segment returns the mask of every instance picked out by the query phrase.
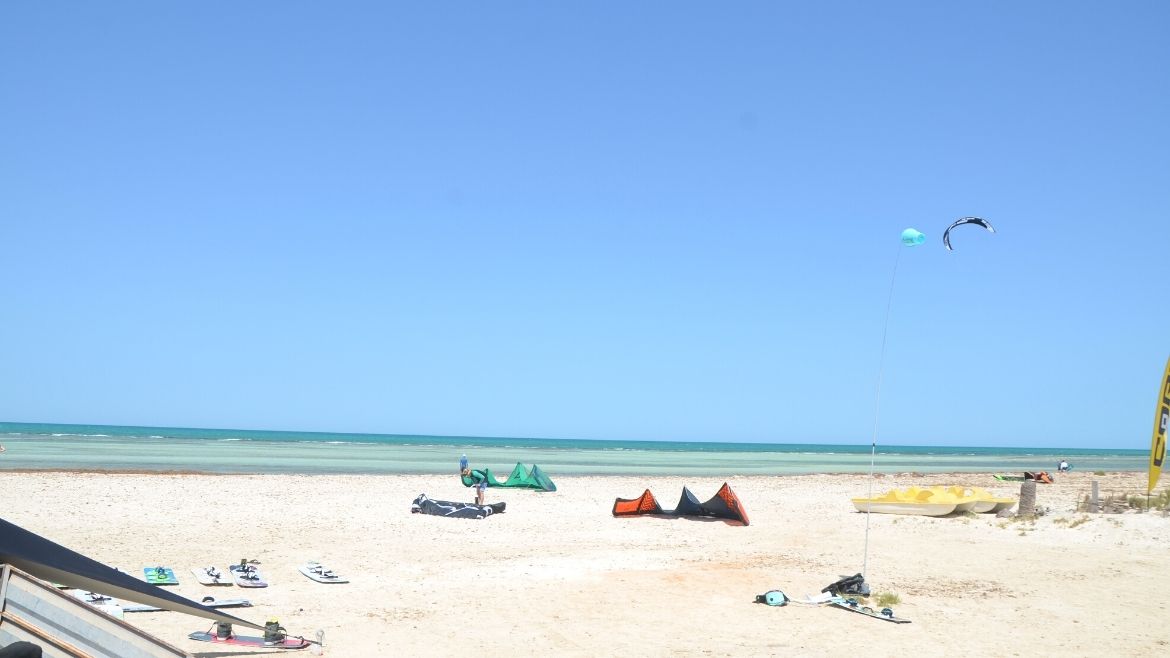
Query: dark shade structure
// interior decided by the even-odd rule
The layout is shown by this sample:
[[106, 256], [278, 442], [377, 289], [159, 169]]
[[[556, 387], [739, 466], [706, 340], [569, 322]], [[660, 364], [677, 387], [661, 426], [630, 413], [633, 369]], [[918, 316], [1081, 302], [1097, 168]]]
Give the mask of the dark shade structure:
[[676, 517], [712, 517], [736, 521], [745, 526], [749, 525], [748, 515], [741, 502], [728, 484], [724, 483], [714, 496], [706, 502], [701, 502], [688, 488], [684, 487], [677, 507], [673, 510], [663, 510], [648, 488], [640, 497], [632, 499], [616, 498], [612, 511], [613, 516], [658, 515]]
[[456, 518], [477, 519], [482, 519], [494, 514], [498, 514], [504, 512], [507, 503], [501, 502], [488, 505], [477, 505], [468, 503], [434, 500], [430, 499], [424, 494], [420, 494], [412, 503], [411, 512], [432, 515]]
[[0, 563], [6, 563], [42, 580], [177, 612], [263, 630], [264, 626], [250, 622], [205, 606], [119, 571], [0, 518]]

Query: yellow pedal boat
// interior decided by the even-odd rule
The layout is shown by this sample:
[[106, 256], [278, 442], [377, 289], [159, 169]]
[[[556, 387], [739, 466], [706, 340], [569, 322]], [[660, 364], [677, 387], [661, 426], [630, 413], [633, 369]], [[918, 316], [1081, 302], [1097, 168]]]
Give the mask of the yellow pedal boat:
[[942, 493], [916, 487], [903, 490], [891, 490], [882, 496], [873, 498], [853, 498], [852, 501], [856, 509], [861, 512], [893, 514], [943, 516], [955, 512], [957, 504], [953, 497]]
[[902, 490], [891, 490], [881, 496], [873, 498], [853, 498], [852, 502], [857, 510], [863, 512], [934, 516], [943, 516], [957, 512], [994, 513], [1004, 509], [1009, 509], [1017, 503], [1015, 499], [995, 496], [981, 488], [954, 486], [935, 486], [927, 488], [913, 487]]
[[981, 488], [975, 487], [953, 487], [946, 488], [957, 495], [963, 495], [974, 498], [975, 502], [971, 510], [976, 513], [995, 513], [1005, 509], [1009, 509], [1017, 503], [1016, 499], [1008, 497], [998, 497]]

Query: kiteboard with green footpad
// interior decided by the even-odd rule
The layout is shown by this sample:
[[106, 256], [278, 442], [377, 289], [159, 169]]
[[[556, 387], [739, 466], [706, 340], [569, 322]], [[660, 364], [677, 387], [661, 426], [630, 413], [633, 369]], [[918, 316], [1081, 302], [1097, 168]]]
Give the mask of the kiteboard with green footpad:
[[880, 610], [876, 610], [868, 606], [861, 605], [854, 599], [842, 599], [838, 597], [829, 601], [829, 605], [874, 618], [899, 624], [911, 623], [910, 620], [893, 616], [893, 610], [887, 607]]
[[1052, 483], [1054, 478], [1046, 472], [1042, 471], [1036, 472], [1025, 472], [1021, 475], [995, 474], [992, 476], [999, 481], [1024, 481], [1033, 480], [1042, 483]]
[[179, 581], [175, 575], [172, 568], [158, 566], [160, 567], [148, 567], [144, 568], [145, 579], [149, 583], [157, 585], [177, 585]]

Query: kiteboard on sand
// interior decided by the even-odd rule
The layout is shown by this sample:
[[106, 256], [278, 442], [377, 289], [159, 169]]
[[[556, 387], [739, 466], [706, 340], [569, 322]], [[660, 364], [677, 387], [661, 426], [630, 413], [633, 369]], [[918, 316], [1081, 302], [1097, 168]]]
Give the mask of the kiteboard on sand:
[[859, 605], [855, 599], [840, 599], [839, 597], [829, 601], [830, 606], [839, 608], [874, 618], [899, 624], [912, 623], [907, 619], [901, 618], [893, 616], [893, 611], [889, 608], [884, 608], [879, 612], [870, 607]]
[[1021, 481], [1034, 480], [1041, 483], [1053, 483], [1052, 477], [1046, 472], [1040, 471], [1038, 472], [1025, 472], [1021, 475], [999, 474], [993, 474], [994, 478], [1001, 481]]
[[303, 649], [313, 644], [323, 646], [324, 630], [317, 631], [315, 642], [299, 636], [288, 636], [284, 629], [279, 627], [278, 622], [269, 622], [276, 625], [265, 631], [265, 636], [250, 636], [236, 635], [229, 624], [219, 623], [212, 627], [211, 631], [193, 632], [188, 635], [189, 639], [230, 645], [286, 649]]
[[[231, 599], [217, 600], [209, 596], [203, 598], [201, 602], [203, 606], [214, 608], [251, 607], [253, 603], [247, 599]], [[165, 610], [159, 607], [142, 604], [122, 604], [123, 612], [157, 612]]]
[[262, 636], [243, 636], [232, 633], [223, 639], [213, 632], [203, 631], [190, 633], [188, 637], [193, 640], [241, 646], [289, 649], [301, 649], [309, 647], [312, 642], [301, 637], [285, 637], [280, 640], [268, 642]]
[[177, 585], [179, 581], [175, 575], [172, 568], [159, 566], [157, 567], [148, 567], [144, 568], [145, 579], [149, 583], [157, 585]]
[[253, 566], [249, 564], [239, 564], [228, 567], [236, 584], [241, 587], [260, 588], [268, 585], [263, 579], [259, 571]]
[[324, 583], [349, 583], [348, 579], [343, 578], [324, 566], [317, 562], [311, 561], [299, 567], [299, 571], [307, 577], [317, 582]]
[[233, 584], [232, 579], [213, 566], [197, 568], [191, 570], [200, 584], [208, 586], [230, 586]]
[[119, 601], [111, 597], [94, 592], [81, 590], [71, 590], [69, 593], [75, 598], [117, 619], [124, 619], [124, 608]]

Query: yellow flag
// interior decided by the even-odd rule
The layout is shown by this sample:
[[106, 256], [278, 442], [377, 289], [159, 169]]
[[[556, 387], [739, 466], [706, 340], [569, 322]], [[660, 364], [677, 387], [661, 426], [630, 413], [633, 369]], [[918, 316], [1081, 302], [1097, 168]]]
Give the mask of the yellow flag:
[[1148, 493], [1152, 493], [1159, 478], [1165, 456], [1167, 444], [1167, 433], [1170, 428], [1170, 359], [1168, 359], [1165, 371], [1159, 387], [1159, 393], [1155, 412], [1148, 477]]

